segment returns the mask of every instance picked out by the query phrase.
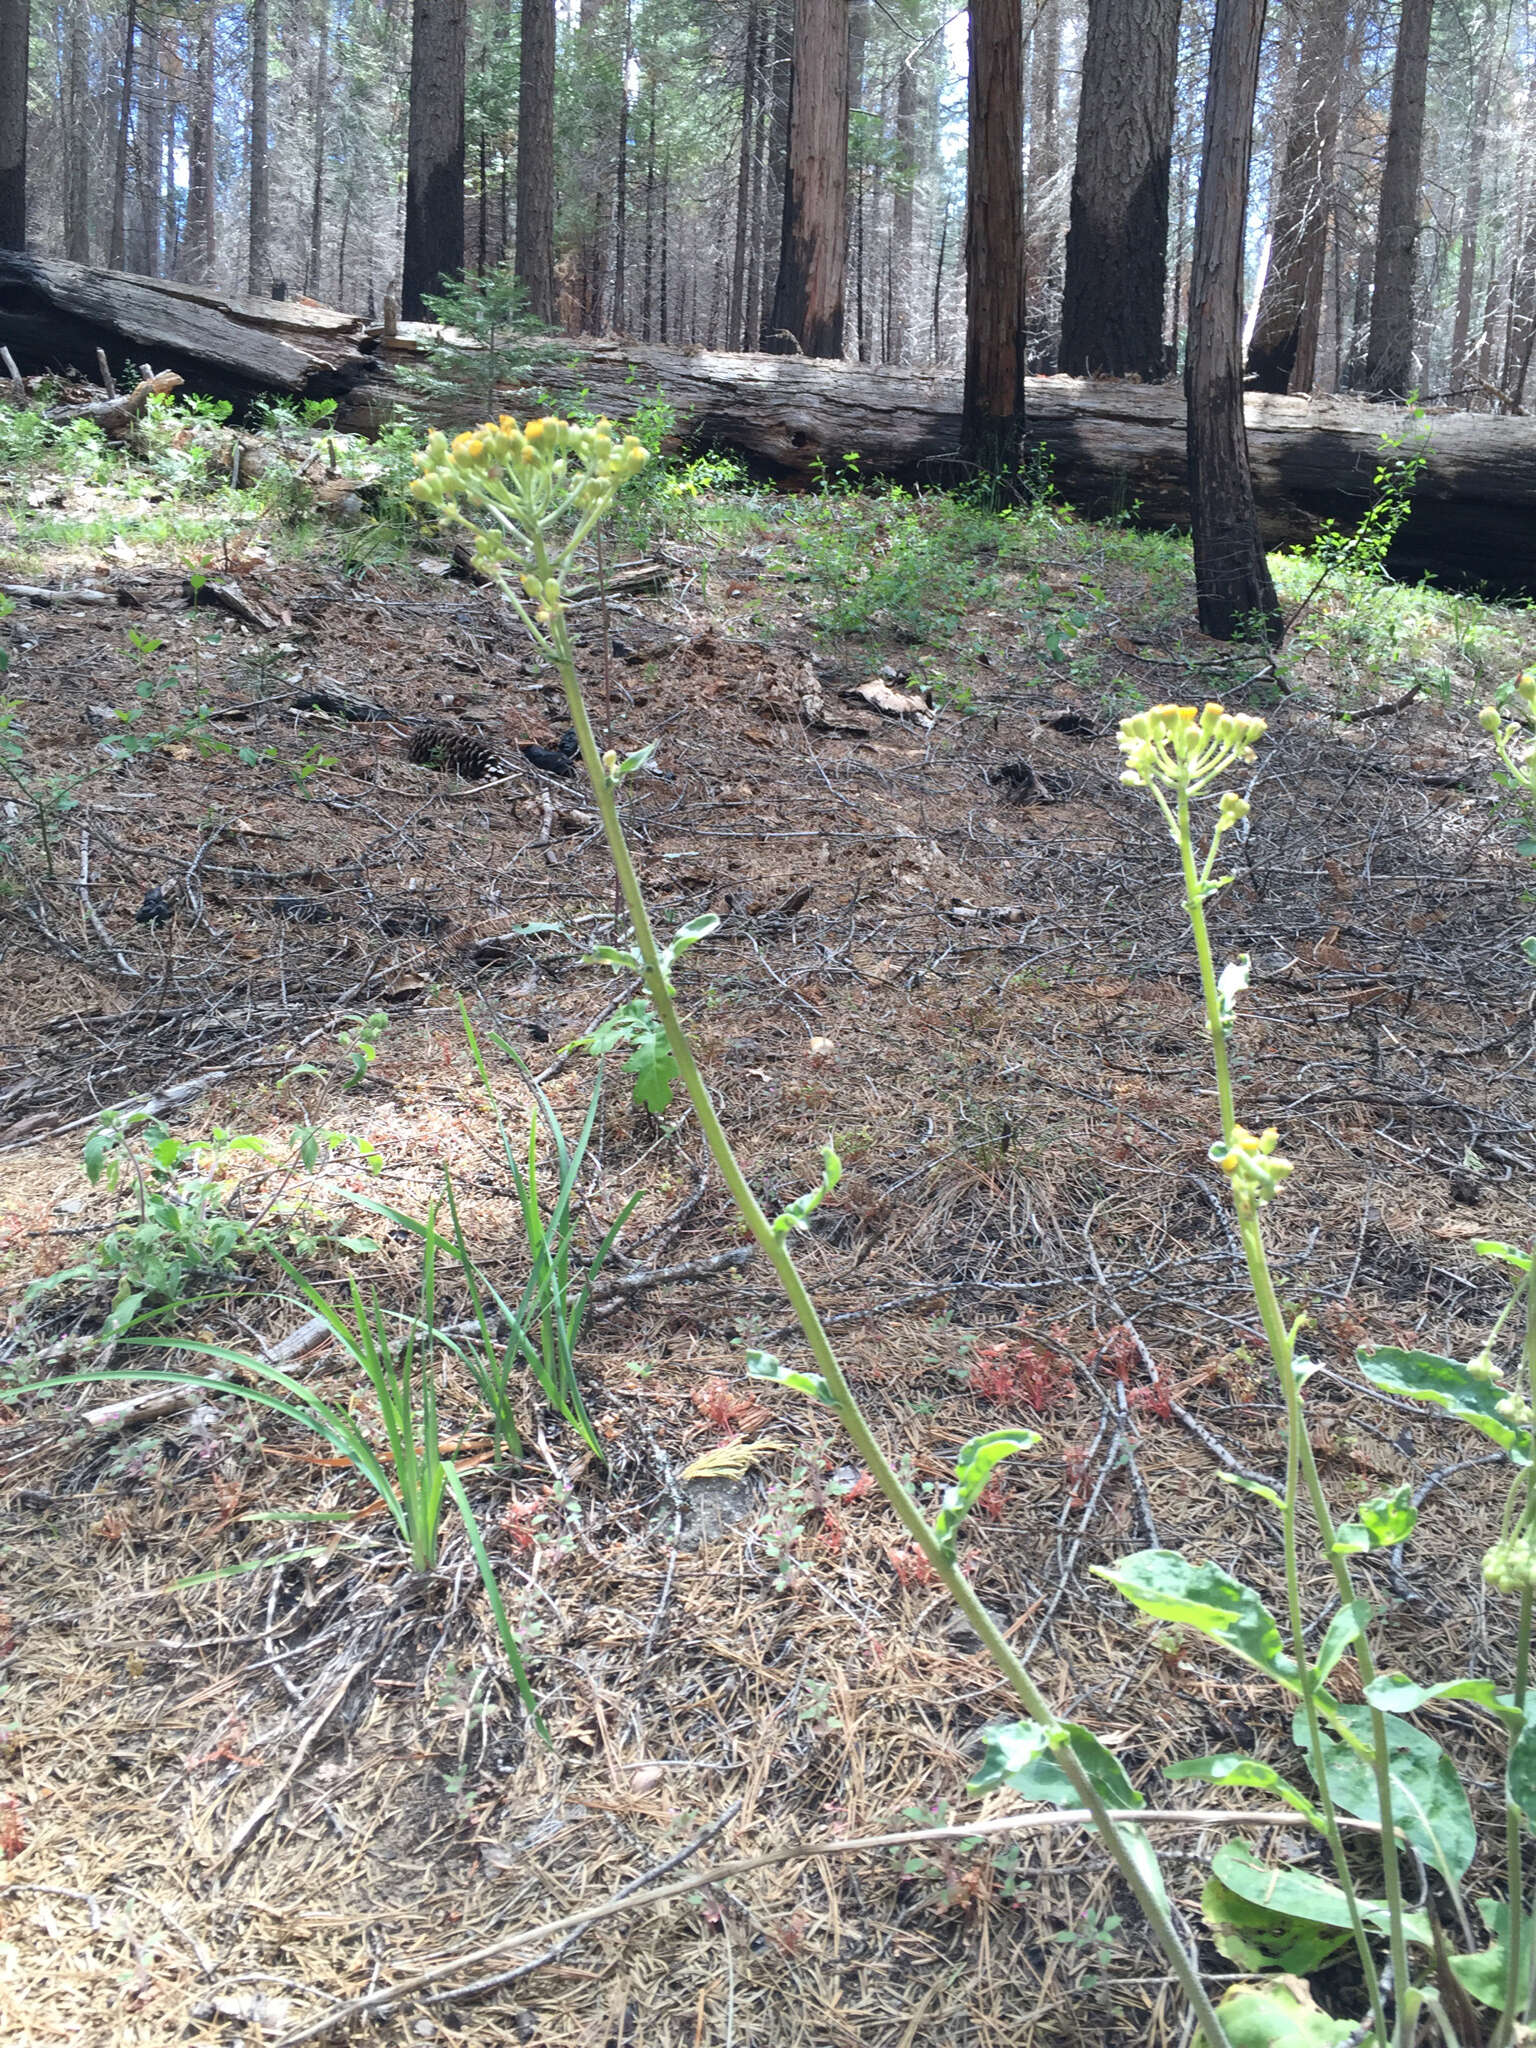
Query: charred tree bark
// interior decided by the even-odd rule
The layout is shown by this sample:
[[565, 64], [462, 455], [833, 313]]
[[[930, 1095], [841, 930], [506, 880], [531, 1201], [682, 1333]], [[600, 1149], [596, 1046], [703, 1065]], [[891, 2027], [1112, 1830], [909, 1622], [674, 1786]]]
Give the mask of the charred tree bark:
[[969, 10], [968, 165], [966, 234], [967, 329], [962, 438], [962, 455], [990, 476], [1016, 476], [1024, 429], [1025, 327], [1022, 28], [1021, 0], [973, 0]]
[[555, 0], [522, 0], [521, 23], [515, 257], [515, 273], [526, 291], [529, 310], [542, 324], [553, 325], [555, 317], [554, 240], [554, 104], [556, 32]]
[[[735, 239], [728, 326], [733, 344], [743, 335], [747, 296], [753, 161], [753, 137], [758, 101], [758, 0], [749, 0], [744, 35], [741, 132], [738, 165]], [[654, 122], [651, 137], [650, 171], [654, 176]]]
[[1284, 628], [1259, 529], [1248, 456], [1242, 383], [1242, 306], [1243, 238], [1265, 0], [1217, 0], [1205, 108], [1203, 157], [1196, 209], [1186, 366], [1187, 434], [1197, 604], [1200, 629], [1214, 638], [1259, 637], [1277, 645]]
[[1167, 373], [1163, 330], [1170, 175], [1178, 47], [1179, 0], [1090, 0], [1065, 268], [1060, 364], [1070, 374], [1136, 375], [1157, 380]]
[[126, 255], [126, 201], [128, 177], [129, 143], [133, 106], [135, 48], [137, 29], [137, 0], [129, 0], [125, 20], [122, 83], [115, 143], [114, 180], [109, 237], [108, 268], [123, 269]]
[[409, 320], [428, 318], [425, 295], [438, 292], [445, 277], [464, 267], [465, 87], [467, 0], [413, 0], [405, 230], [402, 272], [401, 312]]
[[1421, 171], [1427, 78], [1433, 0], [1403, 0], [1393, 77], [1391, 109], [1377, 229], [1371, 318], [1364, 387], [1384, 395], [1406, 395], [1413, 385], [1414, 290], [1421, 209]]
[[0, 249], [23, 249], [26, 241], [27, 105], [30, 26], [30, 0], [0, 0]]
[[848, 130], [848, 0], [796, 0], [794, 57], [779, 273], [765, 344], [773, 353], [794, 350], [812, 357], [840, 357], [843, 350], [844, 285], [847, 251]]
[[1305, 14], [1278, 195], [1274, 211], [1270, 259], [1249, 347], [1248, 367], [1257, 389], [1306, 393], [1315, 382], [1347, 24], [1347, 0], [1314, 0]]

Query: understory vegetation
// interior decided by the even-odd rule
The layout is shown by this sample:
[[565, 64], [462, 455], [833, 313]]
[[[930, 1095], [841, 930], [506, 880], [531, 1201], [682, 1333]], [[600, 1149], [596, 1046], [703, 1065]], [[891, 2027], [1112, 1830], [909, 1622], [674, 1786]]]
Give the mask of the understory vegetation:
[[1075, 517], [1035, 455], [1010, 500], [866, 484], [852, 462], [805, 495], [775, 493], [724, 457], [662, 458], [672, 419], [659, 395], [634, 424], [501, 418], [462, 435], [352, 440], [313, 409], [242, 424], [243, 482], [218, 407], [158, 399], [132, 446], [0, 405], [6, 1039], [0, 1450], [8, 1507], [0, 1845], [15, 2016], [48, 1991], [73, 2039], [309, 2041], [365, 2021], [388, 2041], [450, 2026], [484, 2040], [1202, 2042], [1513, 2048], [1536, 2022], [1532, 1159], [1536, 937], [1536, 630], [1526, 607], [1389, 580], [1375, 534], [1412, 513], [1411, 482], [1385, 456], [1375, 524], [1270, 562], [1290, 626], [1280, 649], [1198, 635], [1184, 538]]

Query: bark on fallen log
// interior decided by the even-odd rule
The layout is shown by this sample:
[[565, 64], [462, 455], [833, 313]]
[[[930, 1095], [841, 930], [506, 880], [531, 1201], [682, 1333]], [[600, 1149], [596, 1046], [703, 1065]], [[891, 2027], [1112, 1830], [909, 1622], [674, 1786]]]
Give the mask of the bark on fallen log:
[[27, 373], [93, 366], [98, 348], [112, 364], [148, 359], [156, 370], [176, 371], [191, 390], [240, 402], [269, 392], [309, 398], [342, 397], [379, 370], [364, 320], [304, 302], [251, 299], [12, 251], [0, 251], [0, 340]]
[[[908, 480], [954, 480], [961, 389], [957, 378], [844, 363], [588, 341], [550, 364], [549, 395], [626, 418], [661, 391], [675, 411], [681, 445], [730, 447], [779, 478], [811, 480], [857, 450], [860, 472]], [[1536, 421], [1444, 411], [1425, 416], [1427, 465], [1413, 493], [1413, 511], [1389, 558], [1392, 571], [1512, 593], [1536, 592]], [[1027, 442], [1047, 451], [1059, 495], [1087, 517], [1131, 513], [1139, 524], [1180, 529], [1189, 521], [1184, 406], [1181, 387], [1046, 377], [1027, 380]], [[1403, 408], [1344, 399], [1310, 399], [1249, 394], [1246, 403], [1249, 445], [1261, 522], [1270, 547], [1309, 542], [1329, 518], [1351, 530], [1372, 500], [1385, 437], [1418, 439]]]

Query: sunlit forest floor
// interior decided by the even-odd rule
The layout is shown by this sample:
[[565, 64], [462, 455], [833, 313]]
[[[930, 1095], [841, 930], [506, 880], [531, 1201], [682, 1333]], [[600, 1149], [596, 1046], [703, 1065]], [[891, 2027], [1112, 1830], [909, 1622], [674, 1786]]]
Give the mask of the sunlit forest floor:
[[[1215, 1559], [1278, 1599], [1281, 1555], [1270, 1510], [1222, 1475], [1277, 1472], [1282, 1422], [1209, 1146], [1216, 1115], [1174, 853], [1146, 799], [1120, 785], [1114, 721], [1144, 703], [1221, 699], [1271, 720], [1215, 934], [1254, 965], [1237, 1078], [1243, 1121], [1279, 1126], [1297, 1173], [1268, 1215], [1287, 1300], [1311, 1315], [1313, 1441], [1339, 1508], [1408, 1481], [1425, 1496], [1415, 1543], [1365, 1567], [1406, 1670], [1505, 1673], [1478, 1566], [1505, 1484], [1451, 1429], [1365, 1389], [1351, 1362], [1360, 1341], [1475, 1348], [1506, 1294], [1474, 1240], [1530, 1241], [1536, 1160], [1530, 878], [1475, 710], [1536, 655], [1529, 612], [1339, 575], [1318, 589], [1277, 662], [1196, 634], [1187, 546], [1037, 505], [1007, 516], [946, 499], [755, 492], [716, 465], [657, 478], [606, 546], [614, 599], [580, 609], [592, 716], [620, 750], [660, 742], [627, 801], [640, 870], [663, 925], [721, 916], [679, 977], [698, 1052], [758, 1188], [776, 1202], [811, 1184], [830, 1133], [846, 1171], [807, 1239], [806, 1268], [873, 1416], [919, 1485], [936, 1490], [974, 1432], [1027, 1420], [1043, 1442], [1007, 1467], [966, 1538], [979, 1587], [1062, 1711], [1091, 1725], [1156, 1801], [1165, 1762], [1217, 1748], [1290, 1758], [1287, 1706], [1206, 1645], [1143, 1625], [1089, 1567], [1154, 1542]], [[581, 1190], [590, 1242], [638, 1194], [621, 1239], [580, 1363], [602, 1461], [518, 1387], [525, 1455], [493, 1464], [470, 1379], [447, 1357], [440, 1400], [549, 1731], [541, 1741], [511, 1686], [459, 1525], [421, 1579], [349, 1470], [283, 1417], [217, 1399], [117, 1428], [84, 1414], [134, 1389], [101, 1382], [5, 1407], [0, 2016], [14, 2043], [275, 2042], [345, 2000], [609, 1897], [723, 1821], [694, 1894], [592, 1926], [531, 1973], [523, 1950], [465, 1973], [506, 1982], [374, 2016], [372, 2038], [659, 2048], [697, 2044], [1177, 2042], [1179, 2005], [1100, 1851], [1074, 1832], [799, 1862], [711, 1886], [709, 1858], [1006, 1810], [964, 1794], [981, 1727], [1011, 1703], [819, 1410], [744, 1375], [748, 1346], [799, 1356], [760, 1260], [718, 1269], [744, 1239], [685, 1114], [639, 1106], [611, 1062]], [[138, 485], [31, 451], [0, 523], [0, 582], [94, 590], [110, 602], [22, 603], [5, 625], [20, 711], [7, 802], [1, 1100], [7, 1383], [89, 1370], [117, 1277], [91, 1262], [114, 1218], [138, 1216], [134, 1175], [91, 1188], [80, 1155], [100, 1110], [152, 1096], [175, 1138], [261, 1138], [272, 1152], [210, 1151], [209, 1177], [325, 1290], [351, 1271], [391, 1309], [419, 1308], [420, 1251], [353, 1194], [423, 1215], [451, 1168], [466, 1236], [514, 1294], [528, 1255], [465, 1016], [514, 1130], [530, 1110], [514, 1047], [574, 1131], [600, 1078], [578, 1039], [624, 992], [590, 950], [618, 939], [611, 872], [579, 779], [539, 776], [515, 749], [558, 742], [560, 698], [511, 617], [386, 500], [346, 527]], [[258, 1250], [188, 1284], [166, 1336], [271, 1345], [305, 1320], [282, 1268]], [[505, 767], [475, 782], [407, 760], [413, 719], [480, 733]], [[1175, 1837], [1171, 1881], [1193, 1928], [1209, 1838]], [[186, 597], [189, 571], [257, 606], [267, 631]], [[286, 1174], [296, 1130], [346, 1134]], [[1276, 564], [1290, 605], [1315, 588], [1316, 564]], [[358, 1393], [321, 1352], [310, 1376], [343, 1406]], [[1431, 1723], [1464, 1746], [1474, 1725], [1452, 1706]]]

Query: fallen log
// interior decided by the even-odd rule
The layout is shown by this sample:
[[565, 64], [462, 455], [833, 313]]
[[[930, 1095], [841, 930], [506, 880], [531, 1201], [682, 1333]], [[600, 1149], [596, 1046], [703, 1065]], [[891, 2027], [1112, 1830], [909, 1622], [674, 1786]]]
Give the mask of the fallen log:
[[[1272, 548], [1309, 543], [1326, 520], [1351, 530], [1375, 496], [1374, 478], [1388, 438], [1427, 456], [1411, 512], [1388, 560], [1393, 572], [1514, 594], [1536, 594], [1536, 421], [1462, 412], [1427, 413], [1419, 429], [1401, 407], [1360, 401], [1248, 394], [1245, 405], [1256, 496], [1265, 539]], [[813, 482], [857, 451], [859, 472], [915, 482], [956, 480], [961, 388], [958, 378], [912, 370], [615, 342], [587, 342], [550, 362], [549, 396], [627, 418], [661, 392], [675, 412], [680, 446], [731, 448], [779, 480]], [[1026, 383], [1027, 442], [1045, 451], [1060, 496], [1088, 518], [1126, 517], [1159, 529], [1188, 527], [1184, 402], [1180, 386], [1036, 376]]]
[[153, 369], [176, 372], [192, 391], [240, 402], [265, 394], [340, 399], [379, 370], [367, 325], [361, 318], [301, 301], [254, 299], [0, 249], [0, 341], [25, 372], [83, 370], [103, 350], [111, 362], [150, 360]]
[[[538, 391], [506, 391], [507, 408], [578, 404], [626, 420], [661, 393], [675, 413], [674, 447], [733, 449], [780, 483], [811, 485], [856, 450], [861, 474], [914, 482], [959, 481], [959, 378], [927, 371], [584, 338], [547, 347]], [[418, 352], [432, 330], [402, 325], [390, 335], [356, 317], [304, 302], [255, 300], [0, 250], [0, 343], [31, 371], [91, 361], [97, 348], [178, 372], [191, 390], [244, 402], [264, 392], [339, 399], [337, 427], [367, 431], [393, 406], [423, 407], [391, 374]], [[1392, 571], [1505, 594], [1536, 595], [1536, 420], [1442, 411], [1424, 418], [1426, 467], [1413, 493], [1413, 509], [1388, 558]], [[1050, 377], [1027, 380], [1027, 441], [1043, 452], [1059, 495], [1088, 518], [1126, 516], [1147, 527], [1184, 528], [1188, 519], [1184, 407], [1180, 387]], [[1270, 547], [1309, 543], [1327, 520], [1351, 530], [1371, 502], [1385, 440], [1414, 441], [1420, 431], [1401, 408], [1357, 400], [1247, 396], [1248, 441], [1261, 524]]]

